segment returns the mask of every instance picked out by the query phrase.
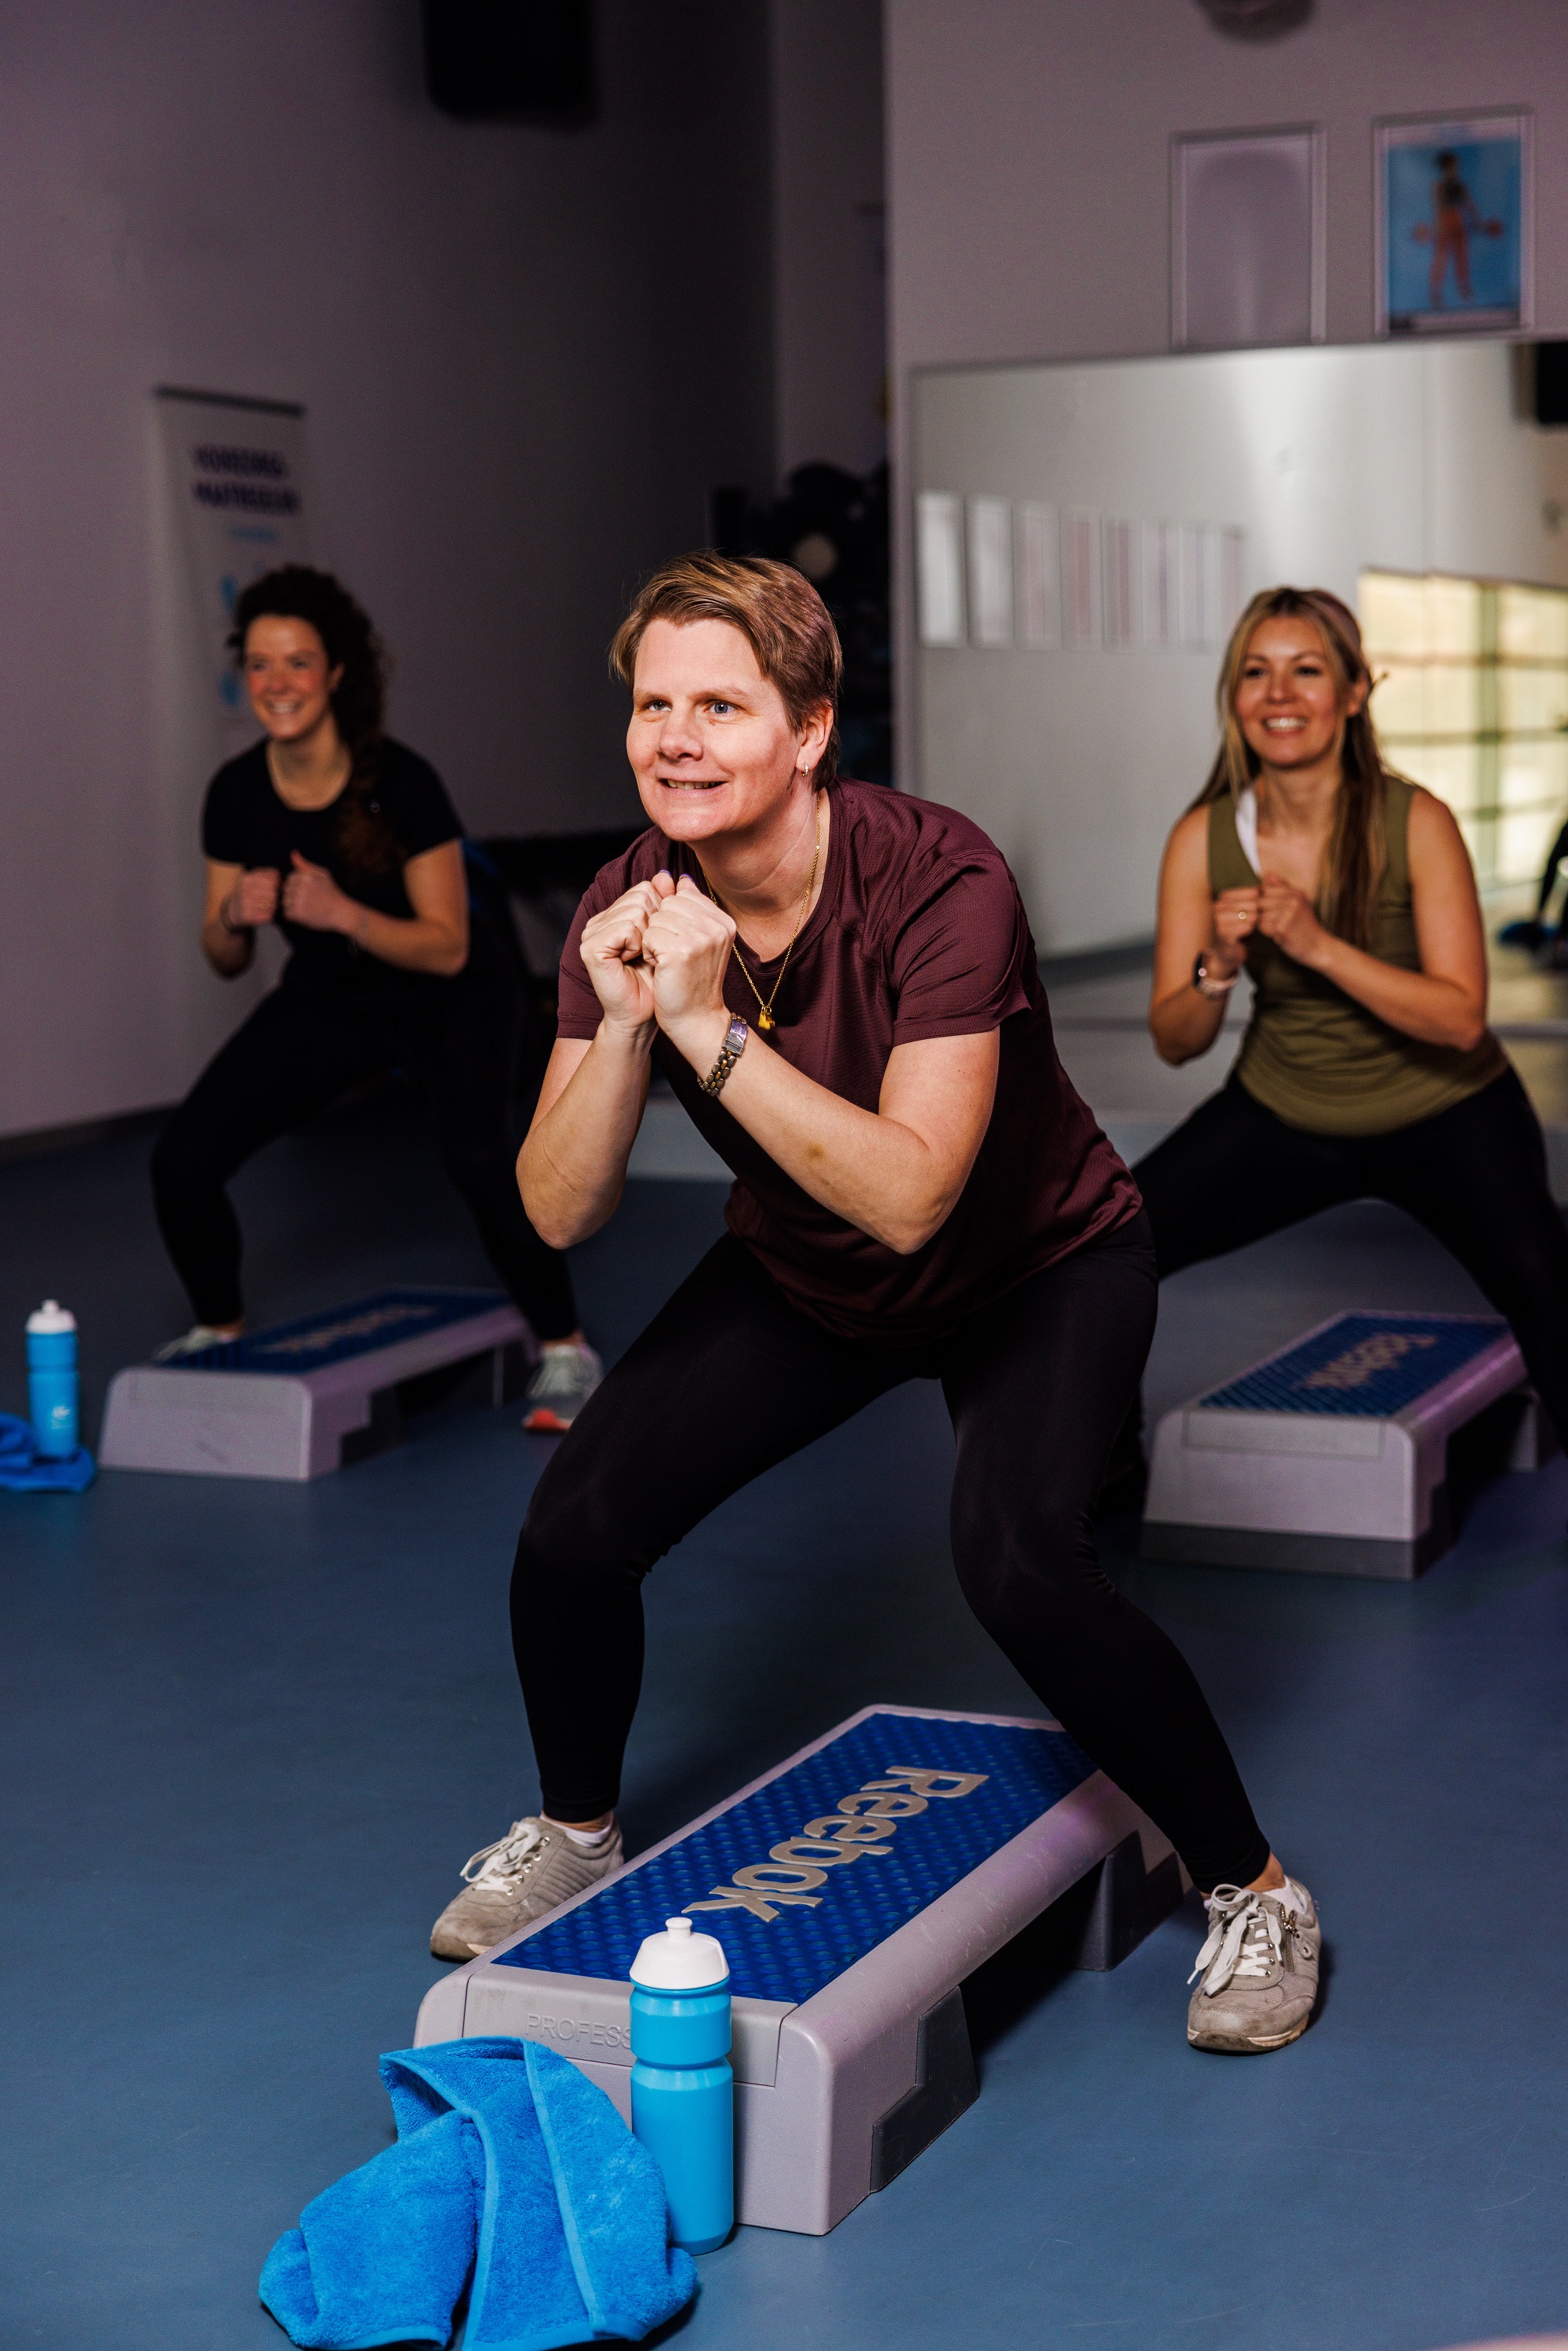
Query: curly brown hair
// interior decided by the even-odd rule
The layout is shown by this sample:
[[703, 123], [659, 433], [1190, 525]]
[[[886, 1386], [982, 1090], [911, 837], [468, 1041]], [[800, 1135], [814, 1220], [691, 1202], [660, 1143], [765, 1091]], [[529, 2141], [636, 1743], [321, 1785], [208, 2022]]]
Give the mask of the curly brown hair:
[[332, 574], [306, 565], [289, 562], [253, 580], [237, 597], [226, 644], [236, 668], [243, 667], [247, 632], [256, 619], [275, 617], [303, 621], [319, 636], [330, 668], [340, 674], [330, 695], [333, 717], [351, 760], [350, 778], [338, 804], [335, 830], [337, 845], [349, 867], [383, 875], [404, 863], [407, 854], [381, 811], [376, 797], [390, 663], [384, 644], [362, 607]]

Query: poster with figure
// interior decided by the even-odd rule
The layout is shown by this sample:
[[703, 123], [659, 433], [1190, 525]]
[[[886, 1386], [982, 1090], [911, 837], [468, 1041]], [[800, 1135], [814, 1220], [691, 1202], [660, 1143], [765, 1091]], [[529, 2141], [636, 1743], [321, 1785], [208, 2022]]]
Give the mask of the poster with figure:
[[220, 759], [246, 747], [256, 732], [242, 686], [225, 646], [236, 597], [249, 581], [282, 562], [309, 560], [311, 539], [303, 409], [295, 404], [160, 389], [155, 401], [173, 560], [183, 576], [172, 584], [182, 617], [181, 695], [189, 697], [190, 731]]
[[1455, 119], [1380, 122], [1375, 131], [1377, 228], [1377, 331], [1384, 335], [1521, 329], [1531, 323], [1531, 194], [1529, 115], [1515, 111]]

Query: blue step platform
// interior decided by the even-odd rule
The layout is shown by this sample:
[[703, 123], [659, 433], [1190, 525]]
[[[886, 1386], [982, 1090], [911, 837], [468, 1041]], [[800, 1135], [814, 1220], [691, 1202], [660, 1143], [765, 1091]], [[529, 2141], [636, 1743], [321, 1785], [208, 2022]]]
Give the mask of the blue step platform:
[[109, 1394], [99, 1452], [102, 1467], [306, 1480], [398, 1443], [410, 1414], [431, 1401], [503, 1402], [521, 1390], [536, 1349], [528, 1323], [508, 1299], [497, 1291], [403, 1287], [252, 1332], [168, 1364], [135, 1365], [116, 1374]]
[[1525, 1380], [1523, 1360], [1507, 1322], [1494, 1317], [1357, 1310], [1336, 1315], [1281, 1351], [1162, 1417], [1153, 1448], [1142, 1548], [1144, 1557], [1410, 1580], [1448, 1546], [1448, 1450], [1450, 1438], [1490, 1416], [1487, 1435], [1502, 1468], [1533, 1469], [1549, 1455], [1553, 1441]]
[[682, 1911], [723, 1943], [730, 1966], [735, 2035], [738, 2218], [753, 2224], [821, 2234], [911, 2161], [977, 2094], [959, 1989], [965, 1978], [1061, 1895], [1098, 1870], [1079, 1964], [1112, 1967], [1181, 1896], [1181, 1873], [1168, 1843], [1054, 1723], [880, 1706], [865, 1709], [519, 1938], [440, 1980], [421, 2006], [415, 2043], [493, 2032], [542, 2040], [573, 2060], [630, 2115], [629, 1966], [643, 1937]]

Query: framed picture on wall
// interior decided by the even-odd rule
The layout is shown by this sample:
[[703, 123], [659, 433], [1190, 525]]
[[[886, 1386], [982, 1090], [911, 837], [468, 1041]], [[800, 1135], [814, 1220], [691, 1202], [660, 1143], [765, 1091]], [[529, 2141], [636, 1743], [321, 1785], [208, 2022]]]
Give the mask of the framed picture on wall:
[[1376, 331], [1386, 336], [1523, 329], [1532, 324], [1532, 193], [1530, 114], [1521, 110], [1456, 118], [1386, 120], [1375, 125], [1376, 230]]
[[1325, 143], [1321, 128], [1306, 126], [1256, 132], [1177, 135], [1172, 141], [1171, 243], [1171, 329], [1173, 349], [1219, 349], [1302, 344], [1324, 340], [1324, 267]]

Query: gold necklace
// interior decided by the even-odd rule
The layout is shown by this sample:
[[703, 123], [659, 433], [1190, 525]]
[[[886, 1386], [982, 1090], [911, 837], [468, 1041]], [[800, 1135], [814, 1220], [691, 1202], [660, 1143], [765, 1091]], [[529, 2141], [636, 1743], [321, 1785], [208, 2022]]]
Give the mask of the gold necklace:
[[[794, 946], [800, 935], [809, 914], [821, 857], [821, 826], [819, 810], [816, 824], [816, 841], [812, 865], [800, 915], [768, 998], [764, 999], [738, 949], [738, 934], [733, 949], [737, 961], [758, 1005], [758, 1026], [759, 1032], [766, 1036], [778, 1026], [772, 1011]], [[715, 904], [723, 904], [703, 873], [704, 885]]]

